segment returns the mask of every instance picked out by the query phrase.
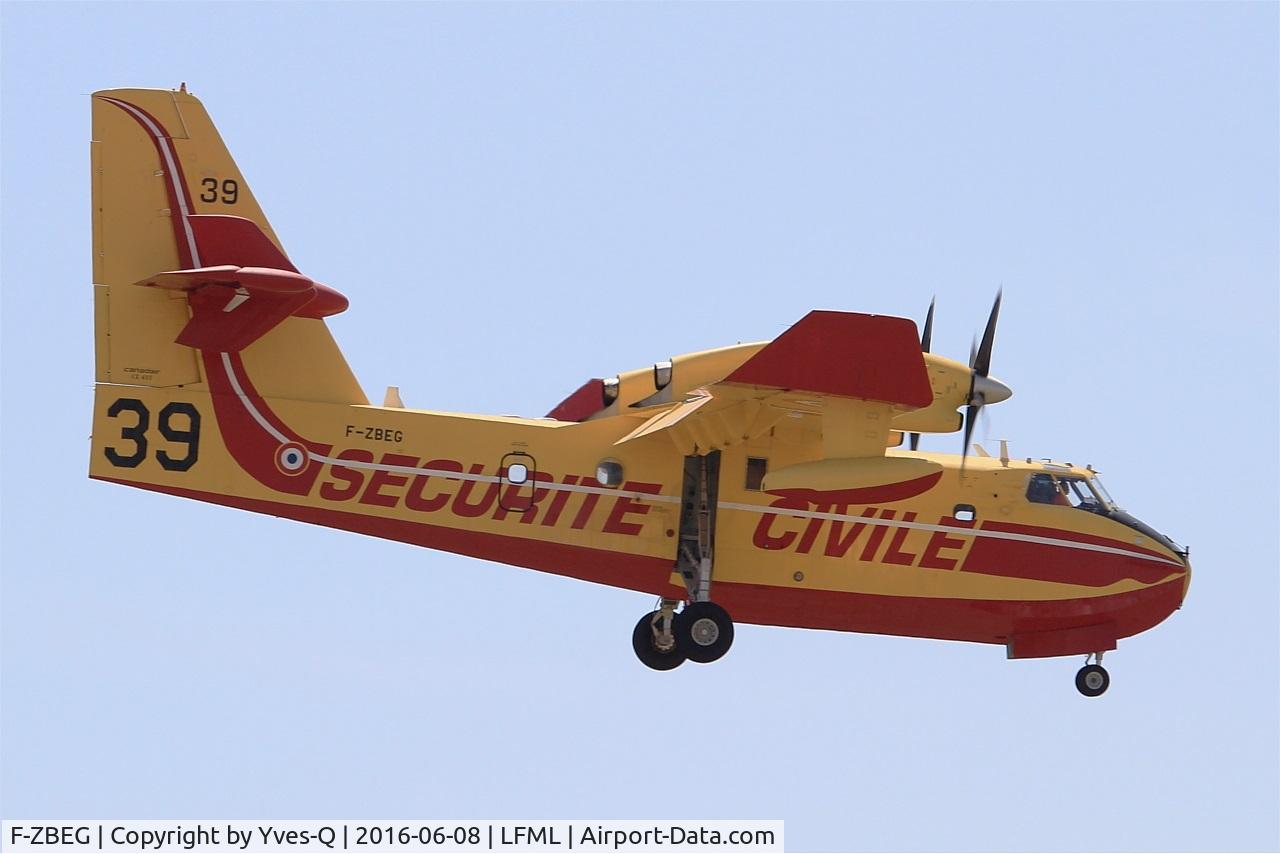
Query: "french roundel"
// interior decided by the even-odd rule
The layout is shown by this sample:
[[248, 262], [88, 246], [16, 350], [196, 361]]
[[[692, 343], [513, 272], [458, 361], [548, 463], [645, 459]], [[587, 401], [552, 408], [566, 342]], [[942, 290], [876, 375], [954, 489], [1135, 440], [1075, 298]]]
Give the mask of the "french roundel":
[[297, 443], [288, 443], [280, 446], [276, 453], [275, 461], [278, 469], [288, 475], [297, 475], [304, 471], [308, 462], [308, 453], [305, 447]]

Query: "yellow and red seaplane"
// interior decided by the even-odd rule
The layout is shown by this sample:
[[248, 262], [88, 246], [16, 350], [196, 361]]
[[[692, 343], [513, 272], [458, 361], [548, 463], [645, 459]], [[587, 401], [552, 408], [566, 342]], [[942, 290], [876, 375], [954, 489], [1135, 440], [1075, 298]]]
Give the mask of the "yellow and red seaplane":
[[[633, 647], [641, 662], [657, 671], [720, 659], [732, 644], [735, 622], [1002, 644], [1011, 658], [1085, 655], [1075, 683], [1084, 695], [1099, 696], [1110, 682], [1100, 660], [1121, 639], [1151, 628], [1181, 606], [1191, 577], [1187, 550], [1119, 508], [1090, 467], [997, 455], [968, 453], [976, 415], [1012, 392], [989, 373], [1000, 298], [967, 364], [930, 353], [932, 305], [921, 336], [911, 319], [833, 311], [812, 311], [772, 341], [684, 354], [608, 378], [590, 378], [542, 417], [483, 416], [406, 408], [393, 387], [379, 406], [369, 403], [324, 321], [347, 308], [348, 300], [292, 263], [202, 105], [182, 90], [109, 89], [92, 95], [93, 267], [95, 297], [96, 383], [90, 477], [640, 591], [657, 600], [633, 628]], [[920, 433], [963, 432], [960, 455], [919, 452]]]

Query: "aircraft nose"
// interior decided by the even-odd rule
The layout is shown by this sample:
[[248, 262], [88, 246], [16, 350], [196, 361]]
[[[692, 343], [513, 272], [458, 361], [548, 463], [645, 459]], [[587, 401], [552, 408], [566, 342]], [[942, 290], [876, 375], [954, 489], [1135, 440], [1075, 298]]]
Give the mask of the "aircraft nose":
[[973, 396], [981, 395], [986, 404], [998, 403], [1008, 399], [1013, 395], [1010, 388], [998, 379], [975, 373], [973, 377]]

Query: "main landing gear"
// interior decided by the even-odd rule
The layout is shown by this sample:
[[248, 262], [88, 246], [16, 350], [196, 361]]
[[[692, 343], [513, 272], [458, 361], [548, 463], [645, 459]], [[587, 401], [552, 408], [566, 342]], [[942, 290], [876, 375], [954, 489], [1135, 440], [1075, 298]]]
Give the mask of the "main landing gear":
[[641, 662], [654, 670], [670, 670], [687, 660], [703, 664], [718, 660], [730, 649], [734, 635], [733, 621], [723, 607], [711, 601], [720, 453], [714, 451], [704, 455], [685, 457], [680, 520], [675, 567], [686, 587], [687, 604], [676, 614], [678, 600], [663, 598], [659, 608], [640, 619], [633, 632], [633, 648]]
[[[1108, 689], [1110, 680], [1108, 672], [1101, 664], [1103, 653], [1099, 652], [1086, 657], [1086, 664], [1076, 674], [1075, 683], [1079, 692], [1086, 697], [1096, 697], [1102, 695]], [[1090, 657], [1095, 658], [1096, 663], [1092, 664], [1088, 663]]]
[[688, 660], [700, 663], [708, 663], [718, 660], [730, 649], [734, 635], [733, 621], [723, 607], [709, 601], [688, 603], [679, 613], [675, 613], [676, 601], [664, 599], [660, 608], [642, 617], [633, 631], [633, 649], [641, 662], [652, 669], [661, 671], [673, 669]]

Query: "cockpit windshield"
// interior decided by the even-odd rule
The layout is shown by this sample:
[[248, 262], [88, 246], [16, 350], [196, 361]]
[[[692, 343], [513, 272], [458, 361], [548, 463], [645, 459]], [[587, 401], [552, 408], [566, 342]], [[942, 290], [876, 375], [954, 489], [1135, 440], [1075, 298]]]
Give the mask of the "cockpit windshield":
[[1099, 477], [1095, 476], [1090, 480], [1090, 485], [1103, 501], [1104, 505], [1114, 510], [1120, 509], [1102, 483]]
[[1116, 507], [1097, 479], [1071, 475], [1052, 475], [1044, 473], [1036, 473], [1031, 476], [1027, 492], [1027, 499], [1031, 502], [1071, 507], [1097, 513], [1106, 513]]

